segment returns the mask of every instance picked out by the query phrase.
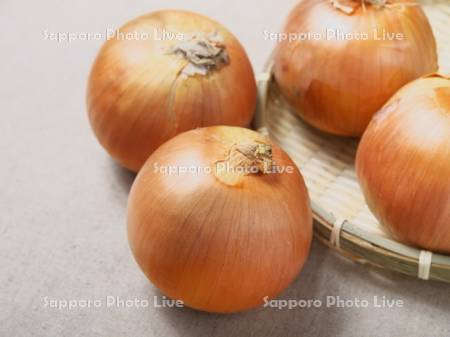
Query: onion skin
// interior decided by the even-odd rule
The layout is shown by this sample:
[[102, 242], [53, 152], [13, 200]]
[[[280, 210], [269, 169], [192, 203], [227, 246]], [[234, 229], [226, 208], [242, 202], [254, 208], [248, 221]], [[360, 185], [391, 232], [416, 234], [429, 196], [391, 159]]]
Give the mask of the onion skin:
[[429, 250], [450, 254], [450, 79], [435, 75], [431, 75], [408, 84], [395, 94], [380, 112], [376, 114], [362, 138], [358, 148], [356, 160], [356, 171], [368, 205], [380, 222], [388, 227], [395, 236], [403, 242]]
[[293, 166], [294, 171], [290, 173], [253, 174], [243, 176], [238, 184], [228, 185], [206, 172], [169, 175], [160, 172], [154, 167], [208, 167], [224, 158], [233, 144], [255, 139], [271, 144], [266, 138], [251, 130], [233, 127], [217, 126], [189, 131], [179, 135], [167, 142], [154, 152], [140, 171], [131, 189], [128, 206], [128, 234], [130, 246], [138, 264], [154, 285], [171, 298], [181, 300], [189, 307], [209, 312], [228, 313], [241, 311], [253, 308], [264, 303], [264, 297], [274, 298], [291, 283], [301, 269], [309, 252], [312, 236], [312, 214], [306, 188], [302, 176], [288, 155], [277, 146], [272, 144], [273, 160], [281, 167]]
[[[170, 10], [164, 10], [139, 17], [129, 22], [118, 30], [122, 33], [148, 34], [151, 38], [125, 39], [119, 37], [108, 40], [101, 49], [92, 68], [88, 84], [87, 97], [88, 114], [91, 125], [99, 141], [112, 157], [128, 169], [138, 171], [150, 154], [160, 145], [177, 134], [200, 126], [219, 125], [249, 126], [256, 104], [256, 87], [254, 75], [250, 62], [243, 48], [235, 37], [225, 28], [218, 23], [206, 17], [190, 12]], [[189, 62], [181, 55], [171, 52], [181, 42], [175, 38], [159, 41], [155, 38], [161, 38], [164, 31], [187, 35], [193, 33], [210, 34], [216, 32], [222, 37], [229, 59], [228, 63], [217, 69], [213, 69], [206, 75], [194, 75], [186, 77], [182, 75], [183, 70]]]
[[[303, 119], [317, 128], [336, 135], [357, 137], [361, 136], [374, 113], [378, 111], [398, 89], [409, 82], [421, 76], [437, 71], [437, 57], [435, 40], [429, 23], [420, 6], [411, 5], [415, 0], [390, 1], [391, 7], [376, 8], [368, 3], [364, 9], [358, 5], [353, 14], [346, 14], [337, 8], [328, 0], [303, 0], [292, 11], [284, 28], [285, 33], [323, 33], [327, 28], [347, 33], [368, 33], [368, 40], [334, 40], [323, 37], [319, 40], [309, 39], [291, 42], [285, 40], [280, 42], [274, 55], [274, 75], [283, 94], [292, 106]], [[376, 40], [372, 30], [375, 26], [380, 37], [383, 28], [389, 33], [402, 33], [406, 38], [402, 40]], [[401, 6], [405, 2], [410, 5]]]

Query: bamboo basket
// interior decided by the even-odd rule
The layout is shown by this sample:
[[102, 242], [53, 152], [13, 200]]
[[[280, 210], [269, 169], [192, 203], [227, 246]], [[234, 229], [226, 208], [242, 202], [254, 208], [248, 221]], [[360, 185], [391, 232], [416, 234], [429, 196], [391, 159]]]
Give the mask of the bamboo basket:
[[[309, 189], [314, 217], [314, 234], [320, 241], [333, 248], [343, 255], [359, 262], [366, 263], [423, 279], [438, 280], [450, 283], [450, 256], [424, 251], [401, 243], [395, 240], [376, 219], [368, 209], [356, 178], [354, 163], [357, 141], [328, 135], [314, 129], [303, 122], [284, 100], [271, 74], [270, 63], [265, 73], [261, 74], [258, 80], [259, 98], [258, 111], [255, 121], [255, 127], [268, 135], [288, 152], [300, 169]], [[423, 8], [429, 19], [437, 41], [440, 71], [449, 74], [450, 70], [450, 0], [442, 1], [422, 1]]]

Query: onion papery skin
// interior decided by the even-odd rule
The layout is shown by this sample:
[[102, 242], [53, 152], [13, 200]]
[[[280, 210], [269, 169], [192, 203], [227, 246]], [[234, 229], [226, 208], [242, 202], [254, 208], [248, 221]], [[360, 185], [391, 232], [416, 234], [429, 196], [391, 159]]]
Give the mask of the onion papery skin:
[[[187, 306], [204, 311], [223, 313], [237, 312], [253, 308], [264, 303], [264, 297], [274, 298], [291, 283], [301, 269], [308, 255], [312, 238], [312, 214], [308, 195], [302, 176], [286, 153], [259, 134], [251, 130], [233, 127], [219, 126], [192, 130], [181, 134], [167, 142], [152, 154], [138, 174], [130, 193], [128, 207], [128, 236], [131, 249], [139, 266], [155, 286], [171, 298], [183, 301]], [[255, 139], [272, 145], [273, 160], [281, 167], [293, 166], [293, 173], [247, 174], [236, 185], [225, 184], [214, 175], [204, 171], [179, 175], [167, 175], [154, 168], [163, 167], [208, 167], [224, 158], [233, 145]]]
[[358, 178], [368, 204], [371, 210], [381, 223], [387, 226], [398, 239], [405, 243], [429, 250], [450, 254], [450, 79], [433, 75], [415, 81], [402, 88], [374, 117], [362, 138], [357, 151], [356, 168]]
[[[204, 16], [190, 12], [173, 10], [163, 10], [139, 17], [129, 22], [119, 29], [120, 34], [106, 42], [101, 49], [92, 68], [87, 89], [87, 102], [89, 119], [95, 134], [102, 145], [120, 164], [133, 171], [138, 171], [150, 154], [164, 142], [179, 133], [198, 127], [213, 125], [221, 125], [248, 126], [254, 113], [256, 102], [256, 87], [254, 75], [250, 62], [245, 51], [239, 42], [228, 30], [218, 23]], [[197, 74], [185, 76], [183, 71], [190, 62], [182, 55], [173, 52], [174, 48], [182, 43], [176, 36], [189, 36], [194, 33], [207, 34], [217, 33], [222, 39], [230, 62], [212, 70], [205, 75]], [[162, 38], [165, 31], [174, 34], [171, 38]], [[136, 34], [137, 38], [123, 38], [127, 33]]]
[[[303, 0], [291, 12], [284, 29], [285, 34], [316, 33], [323, 35], [319, 40], [312, 38], [294, 41], [283, 40], [279, 43], [274, 54], [274, 76], [284, 96], [300, 116], [310, 124], [323, 131], [337, 135], [360, 137], [373, 116], [397, 90], [407, 83], [424, 75], [437, 71], [437, 57], [435, 40], [428, 21], [420, 6], [414, 5], [414, 0], [390, 1], [390, 7], [377, 8], [366, 3], [364, 7], [358, 5], [352, 14], [347, 14], [337, 8], [328, 0]], [[330, 33], [327, 40], [325, 33], [327, 28], [335, 32], [352, 33], [354, 37], [368, 33], [367, 40], [333, 39]], [[376, 27], [379, 38], [384, 30], [389, 33], [401, 33], [405, 38], [401, 40], [377, 40], [372, 30]]]

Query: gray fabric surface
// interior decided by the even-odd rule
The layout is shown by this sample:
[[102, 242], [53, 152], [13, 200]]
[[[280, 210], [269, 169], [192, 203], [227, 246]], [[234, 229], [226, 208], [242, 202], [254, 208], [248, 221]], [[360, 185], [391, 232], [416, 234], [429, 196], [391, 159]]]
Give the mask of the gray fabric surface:
[[134, 176], [114, 164], [98, 144], [90, 130], [85, 112], [85, 86], [89, 68], [102, 41], [75, 41], [70, 44], [44, 40], [44, 29], [56, 32], [96, 32], [115, 27], [138, 14], [164, 7], [192, 9], [214, 17], [229, 27], [241, 40], [250, 54], [255, 69], [261, 69], [272, 48], [272, 43], [264, 40], [263, 30], [278, 30], [294, 1], [283, 0], [231, 1], [87, 1], [33, 1], [1, 0], [0, 5], [0, 114], [0, 162], [0, 336], [7, 336], [245, 336], [450, 336], [450, 287], [445, 284], [421, 281], [347, 261], [316, 242], [306, 267], [291, 287], [282, 294], [283, 299], [325, 299], [327, 295], [370, 300], [375, 296], [404, 300], [404, 308], [380, 309], [371, 305], [367, 308], [322, 308], [282, 310], [265, 308], [242, 314], [222, 316], [197, 312], [189, 309], [157, 308], [152, 305], [148, 308], [89, 308], [59, 309], [45, 307], [45, 299], [105, 300], [106, 296], [118, 296], [124, 299], [161, 299], [162, 295], [146, 279], [134, 262], [128, 247], [125, 228], [126, 197]]

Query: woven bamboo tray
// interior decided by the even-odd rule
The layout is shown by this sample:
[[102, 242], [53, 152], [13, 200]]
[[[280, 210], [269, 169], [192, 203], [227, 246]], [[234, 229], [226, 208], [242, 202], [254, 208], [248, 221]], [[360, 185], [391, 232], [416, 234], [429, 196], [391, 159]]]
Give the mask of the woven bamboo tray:
[[[450, 257], [422, 250], [402, 244], [395, 240], [376, 219], [368, 209], [356, 178], [354, 163], [357, 141], [328, 135], [314, 129], [303, 122], [284, 100], [271, 74], [271, 65], [269, 64], [267, 71], [258, 78], [259, 98], [259, 106], [255, 123], [255, 127], [268, 135], [286, 150], [299, 167], [309, 189], [314, 217], [314, 226], [315, 236], [322, 242], [358, 262], [367, 263], [424, 279], [438, 280], [450, 283]], [[440, 1], [423, 1], [423, 7], [431, 23], [438, 45], [440, 72], [450, 74], [450, 0]]]

